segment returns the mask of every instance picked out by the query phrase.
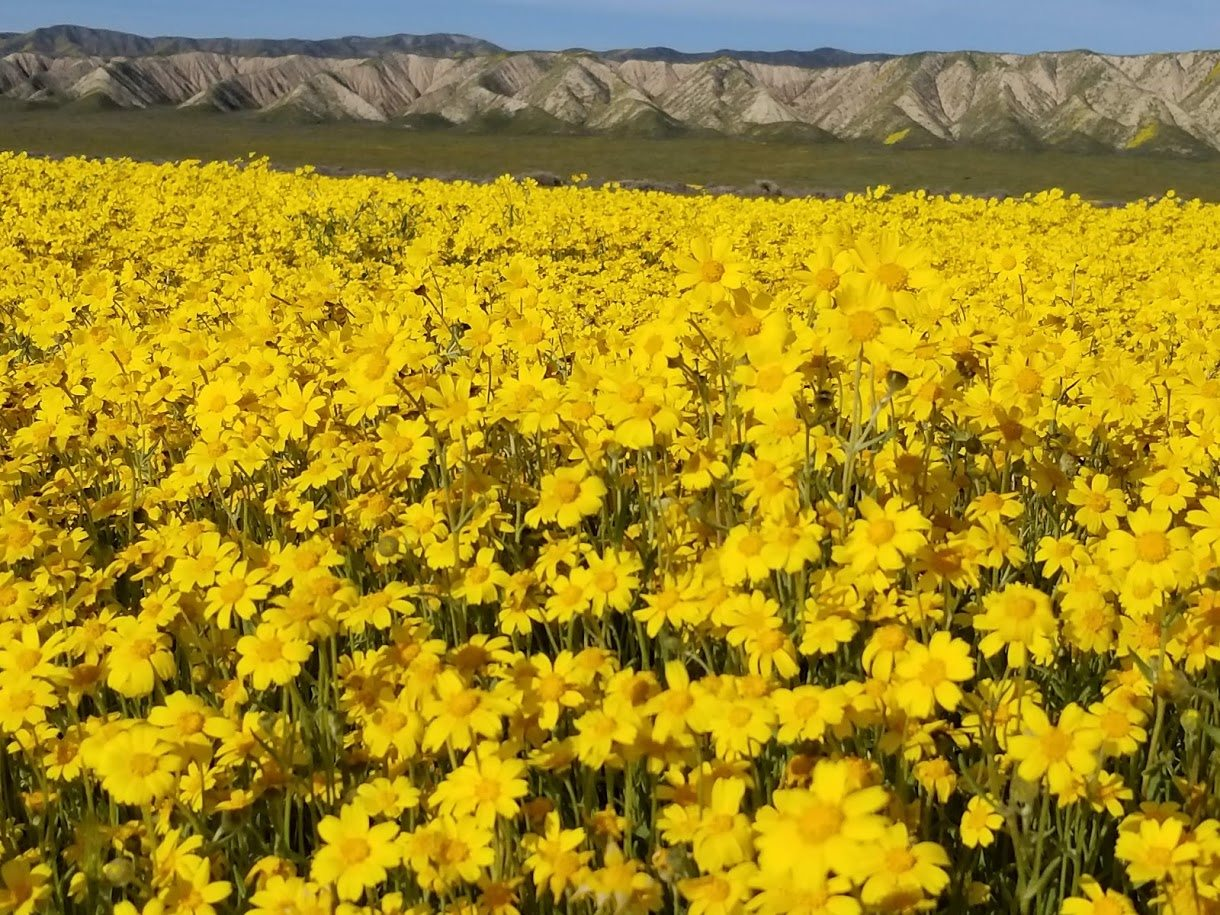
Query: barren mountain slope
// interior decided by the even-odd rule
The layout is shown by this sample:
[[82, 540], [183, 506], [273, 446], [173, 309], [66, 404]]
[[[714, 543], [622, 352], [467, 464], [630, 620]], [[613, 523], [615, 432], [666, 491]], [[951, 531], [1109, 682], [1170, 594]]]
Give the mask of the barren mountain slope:
[[[156, 53], [90, 55], [54, 52], [53, 41], [0, 36], [0, 47], [22, 47], [0, 56], [0, 96], [31, 103], [62, 104], [88, 98], [127, 108], [174, 106], [230, 111], [245, 110], [318, 119], [447, 123], [472, 127], [519, 124], [534, 129], [647, 132], [684, 130], [731, 134], [795, 131], [804, 136], [918, 145], [965, 143], [1001, 148], [1047, 147], [1151, 150], [1189, 155], [1220, 150], [1220, 51], [1117, 57], [1079, 51], [1020, 56], [970, 52], [932, 53], [877, 59], [822, 57], [835, 65], [811, 67], [726, 56], [707, 59], [652, 49], [632, 58], [627, 52], [505, 52], [459, 35], [448, 45], [435, 35], [430, 46], [462, 48], [450, 55], [402, 52], [412, 36], [320, 42], [293, 54], [247, 53], [276, 43], [233, 45], [225, 53], [195, 48], [165, 53], [180, 40], [95, 37], [56, 37], [74, 48], [100, 44], [136, 51], [150, 46]], [[317, 47], [348, 49], [351, 54], [323, 56]], [[782, 61], [801, 59], [793, 53], [769, 56]]]
[[323, 40], [148, 37], [110, 30], [71, 25], [57, 25], [22, 33], [0, 32], [0, 55], [24, 51], [60, 56], [101, 57], [164, 55], [200, 51], [225, 55], [262, 57], [295, 55], [325, 57], [371, 57], [389, 53], [411, 53], [432, 56], [447, 56], [496, 53], [504, 50], [491, 43], [468, 36], [448, 33], [424, 35], [399, 34], [379, 37], [352, 36]]

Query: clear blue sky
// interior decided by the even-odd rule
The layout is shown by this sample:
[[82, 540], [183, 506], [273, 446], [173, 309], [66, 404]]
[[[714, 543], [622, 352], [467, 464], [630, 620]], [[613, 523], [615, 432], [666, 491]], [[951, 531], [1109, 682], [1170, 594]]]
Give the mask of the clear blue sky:
[[51, 24], [70, 23], [156, 35], [313, 38], [397, 33], [461, 32], [490, 40], [511, 49], [608, 48], [665, 45], [688, 51], [726, 48], [767, 50], [832, 46], [857, 51], [905, 52], [928, 49], [968, 49], [1017, 52], [1085, 47], [1111, 53], [1220, 48], [1220, 0], [803, 0], [344, 0], [38, 0], [31, 2], [0, 0], [0, 31], [22, 31]]

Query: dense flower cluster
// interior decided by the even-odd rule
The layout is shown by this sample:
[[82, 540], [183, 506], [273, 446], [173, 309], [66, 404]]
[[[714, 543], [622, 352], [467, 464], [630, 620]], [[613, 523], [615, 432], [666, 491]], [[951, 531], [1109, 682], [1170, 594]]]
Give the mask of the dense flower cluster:
[[1167, 198], [1102, 210], [1055, 192], [1008, 201], [867, 193], [839, 201], [752, 201], [498, 182], [485, 186], [276, 173], [262, 163], [154, 165], [0, 158], [0, 915], [115, 911], [142, 915], [575, 912], [806, 915], [965, 909], [1067, 915], [1220, 913], [1220, 368], [1220, 220], [1214, 207]]

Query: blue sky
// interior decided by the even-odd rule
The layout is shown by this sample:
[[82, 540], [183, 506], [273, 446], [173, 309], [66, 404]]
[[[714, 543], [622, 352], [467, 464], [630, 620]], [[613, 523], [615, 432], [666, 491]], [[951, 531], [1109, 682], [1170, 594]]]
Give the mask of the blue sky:
[[50, 24], [71, 23], [157, 35], [320, 38], [343, 35], [451, 31], [476, 35], [512, 49], [555, 49], [577, 46], [599, 49], [663, 44], [683, 50], [811, 48], [830, 45], [856, 51], [899, 52], [962, 49], [1022, 52], [1085, 47], [1111, 53], [1220, 48], [1220, 0], [828, 0], [397, 0], [201, 0], [40, 0], [35, 3], [0, 0], [0, 31], [21, 31]]

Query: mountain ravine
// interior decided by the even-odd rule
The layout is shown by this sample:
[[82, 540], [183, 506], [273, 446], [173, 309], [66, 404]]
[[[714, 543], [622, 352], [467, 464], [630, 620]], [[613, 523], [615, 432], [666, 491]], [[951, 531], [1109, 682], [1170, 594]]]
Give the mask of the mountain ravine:
[[920, 146], [966, 143], [985, 147], [1152, 151], [1188, 156], [1220, 151], [1220, 50], [1120, 57], [1080, 51], [1018, 55], [960, 52], [873, 57], [833, 51], [685, 55], [663, 49], [628, 51], [507, 52], [468, 36], [394, 36], [378, 39], [348, 38], [322, 42], [156, 39], [64, 27], [55, 34], [0, 35], [0, 97], [31, 105], [64, 106], [99, 104], [124, 108], [172, 107], [327, 120], [344, 119], [421, 125], [656, 134], [695, 132], [863, 141]]

